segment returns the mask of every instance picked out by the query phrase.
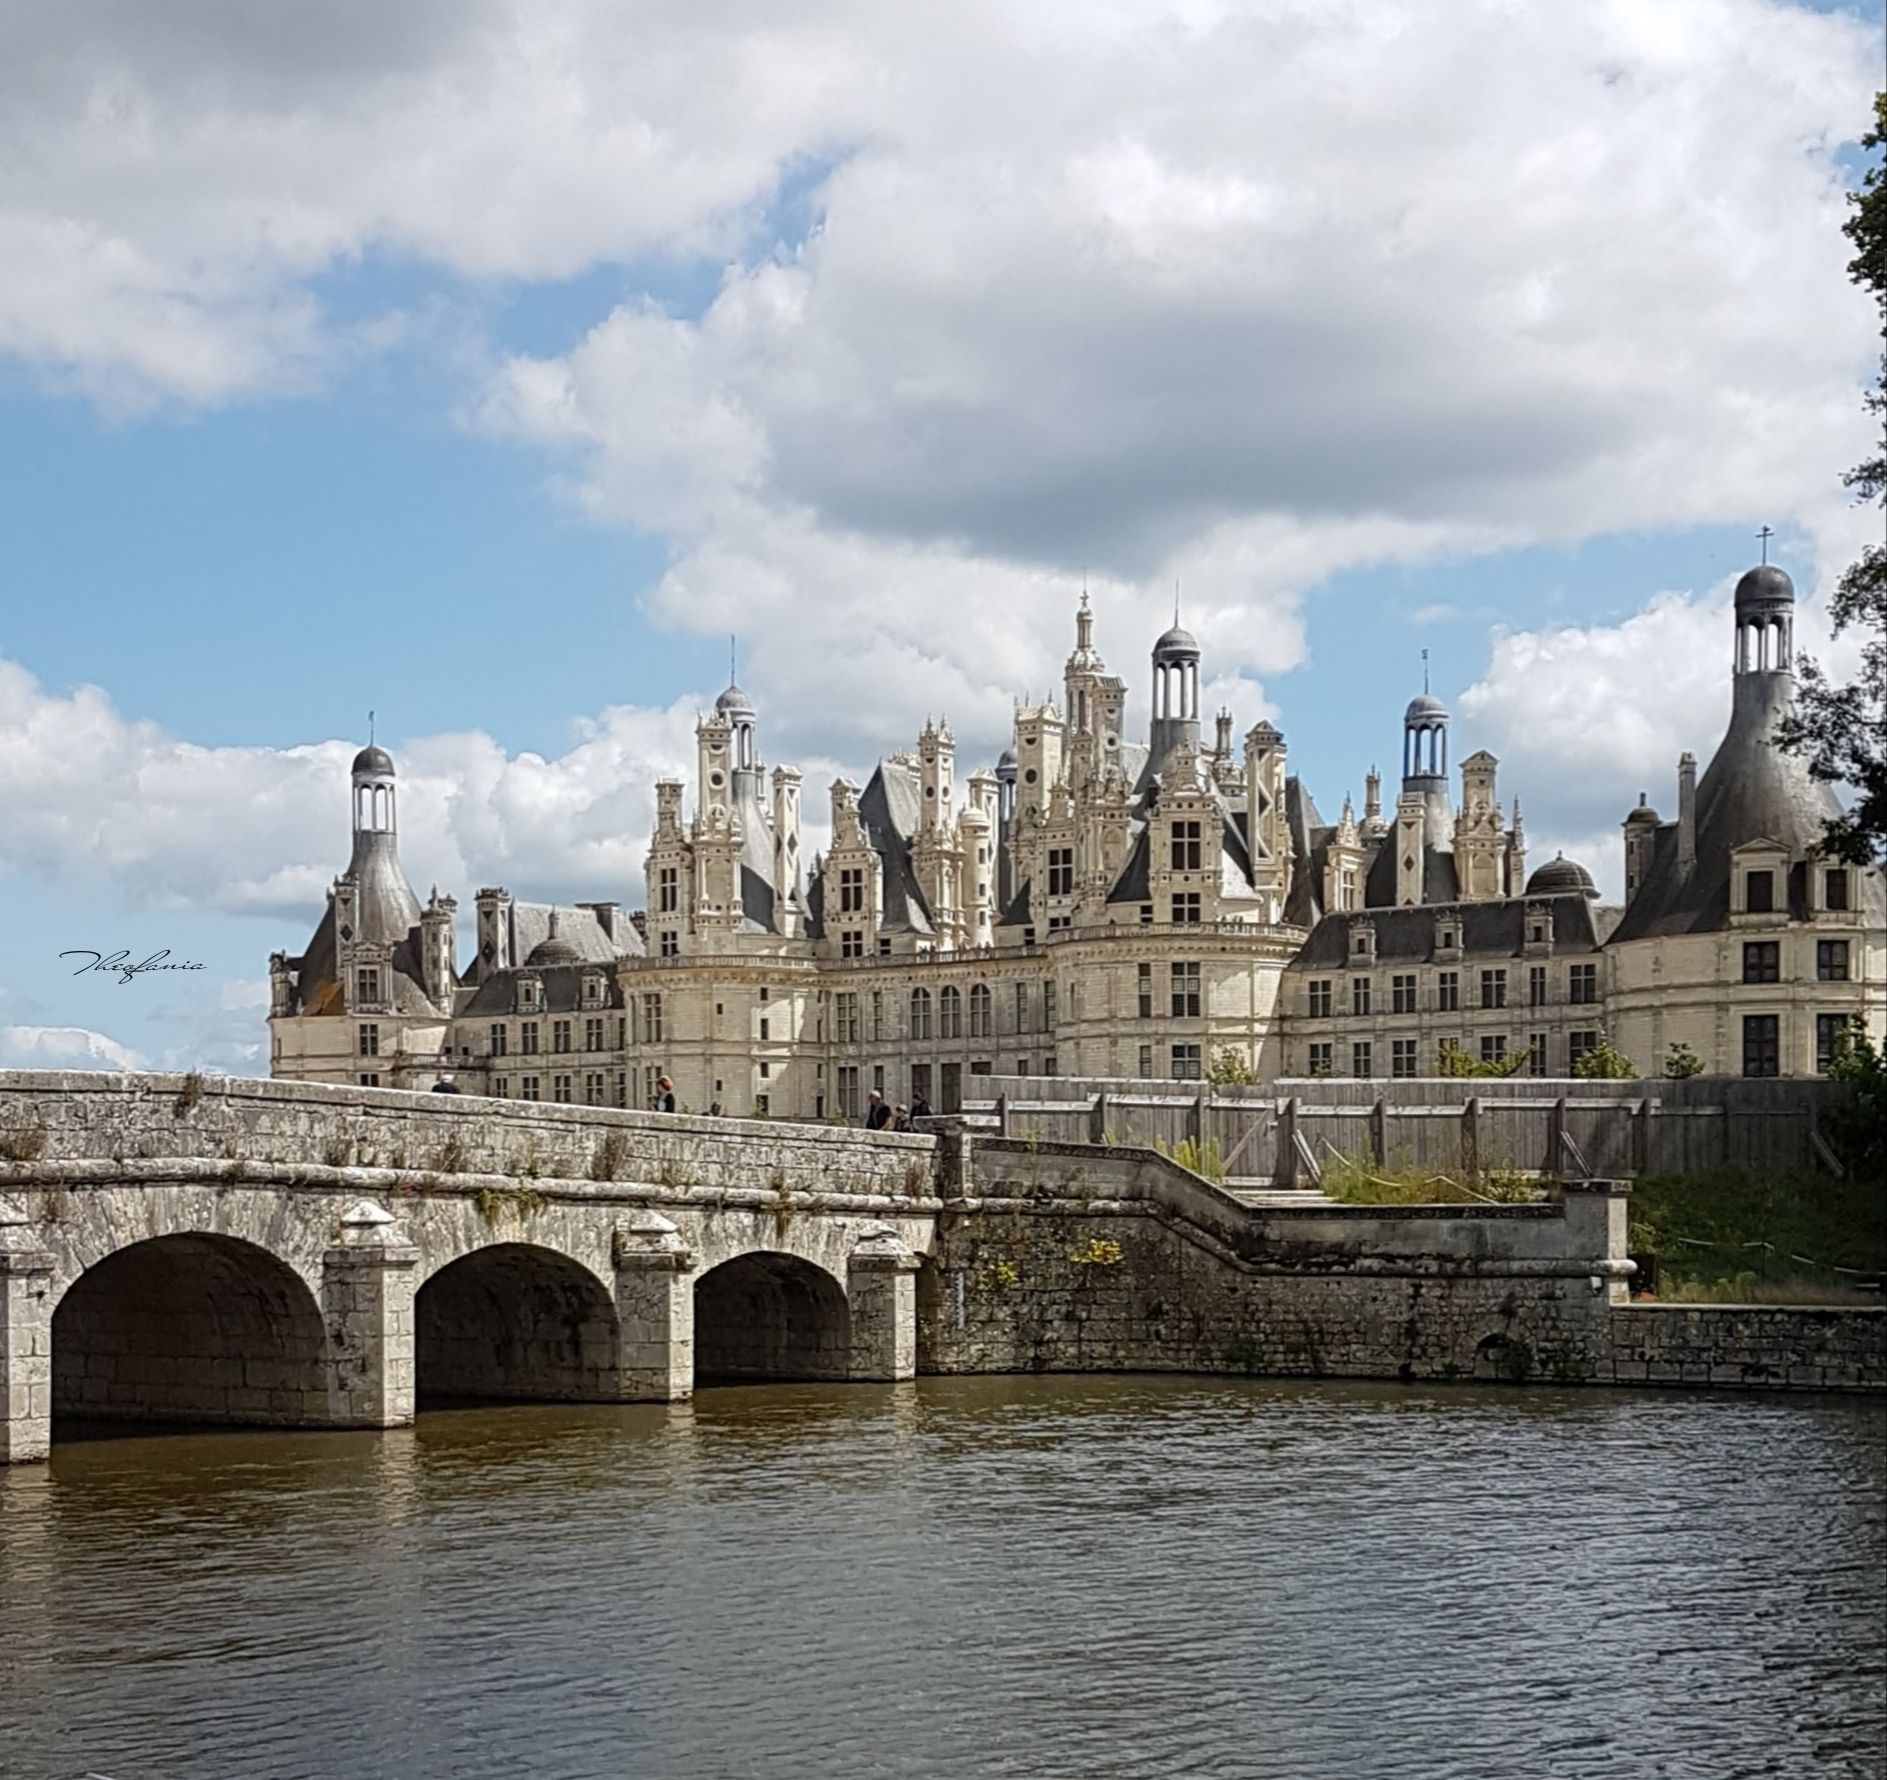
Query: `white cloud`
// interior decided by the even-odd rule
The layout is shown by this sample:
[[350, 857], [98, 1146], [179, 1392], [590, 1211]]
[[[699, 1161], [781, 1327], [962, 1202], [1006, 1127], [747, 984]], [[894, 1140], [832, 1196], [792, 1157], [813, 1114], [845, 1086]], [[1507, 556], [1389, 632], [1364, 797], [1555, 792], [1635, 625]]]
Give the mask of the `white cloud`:
[[[1609, 883], [1618, 876], [1610, 863], [1620, 824], [1641, 790], [1668, 820], [1675, 814], [1676, 759], [1686, 749], [1706, 766], [1727, 726], [1731, 694], [1732, 584], [1728, 579], [1705, 594], [1660, 591], [1640, 610], [1613, 624], [1560, 625], [1529, 631], [1495, 629], [1487, 671], [1461, 696], [1460, 708], [1474, 745], [1489, 748], [1502, 759], [1502, 793], [1519, 792], [1527, 813], [1536, 864], [1560, 847]], [[1853, 632], [1831, 639], [1822, 605], [1804, 600], [1797, 609], [1796, 647], [1822, 658], [1839, 680], [1853, 673], [1861, 641]], [[1607, 838], [1597, 857], [1587, 852], [1596, 834]]]
[[142, 1055], [96, 1031], [76, 1026], [11, 1025], [0, 1027], [0, 1067], [28, 1069], [80, 1069], [141, 1070], [150, 1066]]
[[[329, 880], [347, 863], [349, 766], [356, 744], [337, 740], [291, 748], [199, 747], [124, 715], [95, 686], [52, 694], [21, 667], [0, 657], [0, 871], [29, 872], [52, 882], [107, 882], [130, 908], [190, 908], [314, 921]], [[432, 881], [463, 896], [485, 882], [507, 882], [521, 893], [628, 897], [638, 884], [653, 813], [653, 783], [692, 762], [693, 700], [663, 710], [611, 709], [584, 726], [571, 748], [557, 759], [507, 754], [488, 736], [477, 732], [416, 739], [401, 751], [399, 787], [403, 858], [421, 894]]]

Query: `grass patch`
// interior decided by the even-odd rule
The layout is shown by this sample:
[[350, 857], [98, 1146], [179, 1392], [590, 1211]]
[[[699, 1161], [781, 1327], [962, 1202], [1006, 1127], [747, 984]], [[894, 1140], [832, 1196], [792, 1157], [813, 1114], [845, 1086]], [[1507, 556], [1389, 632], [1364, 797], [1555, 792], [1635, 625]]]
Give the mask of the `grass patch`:
[[1682, 1302], [1880, 1303], [1880, 1294], [1862, 1292], [1864, 1283], [1887, 1274], [1887, 1186], [1875, 1179], [1839, 1178], [1813, 1171], [1723, 1168], [1692, 1175], [1646, 1175], [1633, 1184], [1630, 1243], [1632, 1253], [1656, 1255], [1661, 1273], [1659, 1297]]
[[1492, 1173], [1469, 1184], [1449, 1175], [1414, 1168], [1382, 1170], [1354, 1163], [1327, 1165], [1321, 1185], [1324, 1192], [1342, 1203], [1376, 1205], [1431, 1205], [1539, 1202], [1548, 1196], [1547, 1182], [1518, 1174]]

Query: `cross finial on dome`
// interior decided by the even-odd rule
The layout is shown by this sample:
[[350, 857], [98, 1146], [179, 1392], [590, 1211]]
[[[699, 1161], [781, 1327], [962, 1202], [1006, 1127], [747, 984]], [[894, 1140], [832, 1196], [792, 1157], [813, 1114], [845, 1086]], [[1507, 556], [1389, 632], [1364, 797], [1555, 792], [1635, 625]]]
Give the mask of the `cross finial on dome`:
[[1764, 566], [1767, 562], [1767, 542], [1774, 534], [1772, 528], [1765, 523], [1756, 534], [1761, 544], [1761, 561]]

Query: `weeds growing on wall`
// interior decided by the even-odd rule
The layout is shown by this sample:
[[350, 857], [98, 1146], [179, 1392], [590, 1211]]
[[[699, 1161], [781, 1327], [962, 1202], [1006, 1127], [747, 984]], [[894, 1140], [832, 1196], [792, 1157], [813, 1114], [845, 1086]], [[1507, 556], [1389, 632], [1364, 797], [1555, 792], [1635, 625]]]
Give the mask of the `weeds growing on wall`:
[[469, 1155], [464, 1143], [455, 1135], [440, 1146], [432, 1162], [432, 1171], [441, 1174], [456, 1174], [469, 1171]]
[[204, 1098], [204, 1078], [200, 1072], [192, 1071], [182, 1077], [173, 1105], [173, 1117], [183, 1118]]
[[1494, 1171], [1477, 1177], [1470, 1183], [1445, 1174], [1418, 1168], [1382, 1169], [1345, 1159], [1327, 1164], [1321, 1184], [1324, 1192], [1343, 1203], [1383, 1205], [1438, 1205], [1488, 1203], [1538, 1203], [1548, 1197], [1549, 1185], [1540, 1178], [1519, 1173]]
[[1155, 1150], [1182, 1168], [1216, 1184], [1222, 1184], [1225, 1177], [1224, 1163], [1219, 1144], [1212, 1138], [1203, 1142], [1185, 1137], [1175, 1146], [1169, 1148], [1163, 1140], [1156, 1140]]
[[627, 1136], [623, 1131], [611, 1129], [602, 1136], [593, 1153], [590, 1170], [591, 1179], [598, 1181], [613, 1181], [620, 1177], [628, 1154]]
[[482, 1187], [473, 1196], [472, 1201], [481, 1218], [489, 1227], [496, 1228], [507, 1212], [513, 1213], [520, 1223], [526, 1223], [546, 1207], [548, 1200], [542, 1193], [530, 1188], [502, 1188]]

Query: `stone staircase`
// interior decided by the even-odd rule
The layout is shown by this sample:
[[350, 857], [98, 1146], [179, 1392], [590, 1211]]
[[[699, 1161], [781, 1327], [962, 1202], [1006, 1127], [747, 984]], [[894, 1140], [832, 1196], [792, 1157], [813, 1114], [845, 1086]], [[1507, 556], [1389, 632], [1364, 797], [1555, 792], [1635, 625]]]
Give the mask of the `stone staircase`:
[[1310, 1187], [1290, 1188], [1274, 1186], [1269, 1177], [1228, 1177], [1222, 1184], [1222, 1190], [1249, 1208], [1267, 1210], [1315, 1211], [1339, 1203], [1319, 1189]]

